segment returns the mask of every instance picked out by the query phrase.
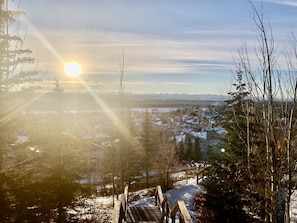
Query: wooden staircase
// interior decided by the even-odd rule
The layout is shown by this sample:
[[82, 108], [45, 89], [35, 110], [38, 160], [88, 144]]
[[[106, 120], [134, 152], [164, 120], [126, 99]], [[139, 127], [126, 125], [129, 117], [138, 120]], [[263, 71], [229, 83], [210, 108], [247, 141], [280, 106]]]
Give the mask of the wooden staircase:
[[130, 207], [127, 212], [126, 221], [131, 223], [144, 221], [147, 222], [159, 222], [161, 218], [161, 213], [158, 207]]
[[178, 214], [178, 222], [183, 223], [192, 223], [192, 220], [189, 214], [183, 201], [179, 201], [173, 206], [171, 202], [170, 195], [166, 194], [164, 197], [160, 186], [157, 186], [155, 192], [155, 206], [139, 207], [128, 207], [128, 187], [126, 186], [122, 195], [121, 193], [119, 200], [117, 200], [114, 206], [113, 220], [112, 223], [137, 223], [144, 222], [148, 223], [148, 222], [152, 223], [154, 222], [158, 223], [166, 221], [167, 222], [171, 221], [172, 223], [176, 223], [176, 217]]

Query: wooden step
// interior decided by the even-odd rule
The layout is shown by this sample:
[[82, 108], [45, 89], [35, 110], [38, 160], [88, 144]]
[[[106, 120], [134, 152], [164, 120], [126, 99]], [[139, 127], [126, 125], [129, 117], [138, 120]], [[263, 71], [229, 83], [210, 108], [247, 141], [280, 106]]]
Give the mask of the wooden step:
[[131, 223], [138, 222], [151, 222], [149, 223], [156, 222], [160, 222], [161, 218], [161, 214], [159, 209], [156, 207], [131, 207], [128, 209], [127, 216], [127, 222]]

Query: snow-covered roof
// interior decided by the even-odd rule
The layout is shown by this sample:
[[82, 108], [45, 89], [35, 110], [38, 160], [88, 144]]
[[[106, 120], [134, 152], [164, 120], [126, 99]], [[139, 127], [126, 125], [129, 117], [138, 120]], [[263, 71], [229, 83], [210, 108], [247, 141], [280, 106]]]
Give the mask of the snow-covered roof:
[[159, 121], [155, 123], [156, 125], [161, 126], [162, 126], [163, 122], [161, 121]]
[[28, 136], [18, 135], [17, 134], [17, 138], [16, 143], [19, 144], [26, 142], [30, 139], [29, 138]]
[[216, 133], [220, 135], [228, 133], [227, 132], [227, 130], [220, 126], [215, 126], [217, 127], [213, 127], [212, 130], [216, 132]]
[[223, 129], [221, 129], [215, 132], [218, 134], [221, 135], [228, 133], [227, 132], [226, 130], [222, 128]]
[[94, 136], [97, 138], [107, 138], [110, 136], [108, 134], [100, 133], [99, 133]]
[[186, 135], [182, 134], [183, 135], [179, 135], [175, 137], [177, 142], [185, 142]]
[[192, 131], [191, 134], [192, 135], [197, 138], [203, 139], [206, 140], [207, 138], [207, 132], [200, 132]]
[[186, 123], [191, 124], [199, 124], [199, 120], [195, 117], [193, 116], [189, 116], [185, 121]]
[[107, 138], [110, 136], [108, 134], [102, 133], [98, 133], [95, 135], [88, 133], [84, 134], [82, 137], [83, 139], [87, 139], [102, 138]]
[[215, 124], [217, 122], [213, 119], [209, 119], [210, 124]]

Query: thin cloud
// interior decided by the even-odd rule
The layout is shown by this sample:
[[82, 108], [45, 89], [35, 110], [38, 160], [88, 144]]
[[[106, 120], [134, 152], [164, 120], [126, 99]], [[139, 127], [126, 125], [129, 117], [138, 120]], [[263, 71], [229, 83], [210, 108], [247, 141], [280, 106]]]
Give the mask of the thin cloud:
[[268, 2], [278, 4], [286, 5], [290, 6], [297, 7], [297, 1], [295, 0], [265, 0], [265, 2]]
[[[243, 38], [253, 50], [257, 43], [257, 38], [252, 30], [254, 27], [247, 1], [232, 0], [228, 1], [186, 1], [172, 0], [169, 5], [167, 1], [109, 1], [51, 0], [29, 1], [21, 4], [27, 19], [42, 36], [65, 61], [76, 60], [82, 64], [84, 72], [81, 77], [93, 89], [98, 92], [118, 92], [119, 84], [119, 58], [125, 48], [125, 61], [128, 65], [124, 76], [125, 90], [133, 92], [165, 92], [176, 93], [195, 92], [210, 93], [216, 90], [218, 85], [230, 78], [233, 61], [232, 57], [242, 45]], [[57, 58], [33, 33], [28, 26], [26, 43], [31, 50], [38, 55], [39, 68], [48, 72], [47, 78], [53, 80], [56, 75], [63, 75], [61, 63]], [[271, 15], [271, 21], [277, 21], [278, 35], [283, 35], [286, 29], [291, 29], [290, 24], [295, 24], [295, 10], [288, 10], [284, 13], [280, 10], [275, 10]], [[274, 4], [269, 9], [279, 8], [279, 4], [291, 6], [297, 6], [297, 1], [289, 0], [263, 0]]]

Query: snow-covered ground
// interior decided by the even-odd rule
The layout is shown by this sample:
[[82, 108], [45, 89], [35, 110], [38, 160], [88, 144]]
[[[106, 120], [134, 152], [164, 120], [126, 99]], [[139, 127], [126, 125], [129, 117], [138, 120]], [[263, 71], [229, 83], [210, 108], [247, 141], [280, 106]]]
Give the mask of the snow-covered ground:
[[111, 196], [107, 196], [109, 197], [96, 197], [84, 199], [79, 199], [75, 205], [75, 209], [68, 210], [68, 212], [72, 220], [76, 220], [76, 222], [90, 222], [105, 223], [112, 222], [113, 204], [113, 200]]
[[[113, 206], [113, 200], [111, 195], [107, 197], [96, 197], [88, 199], [80, 200], [77, 207], [74, 209], [68, 211], [74, 217], [81, 220], [81, 222], [88, 222], [107, 223], [112, 222]], [[202, 186], [196, 184], [196, 178], [190, 178], [190, 179], [179, 181], [174, 184], [175, 188], [166, 192], [166, 193], [170, 195], [173, 205], [179, 200], [183, 200], [194, 222], [196, 222], [197, 216], [197, 212], [193, 205], [194, 198], [198, 191], [203, 190]], [[150, 196], [155, 188], [151, 188], [149, 189], [145, 189], [135, 192], [129, 193], [129, 200], [136, 200], [129, 203], [129, 206], [154, 206], [155, 202], [154, 196]]]
[[[76, 219], [78, 223], [79, 222], [87, 222], [108, 223], [112, 222], [113, 206], [113, 200], [112, 196], [108, 196], [104, 197], [95, 197], [86, 199], [82, 199], [77, 202], [75, 209], [71, 209], [68, 213], [72, 215], [72, 219]], [[185, 204], [194, 223], [198, 223], [197, 216], [197, 210], [194, 208], [193, 203], [194, 198], [198, 192], [203, 191], [203, 187], [196, 183], [196, 177], [176, 182], [174, 185], [175, 188], [164, 193], [170, 194], [173, 205], [179, 200], [183, 200]], [[154, 193], [155, 188], [149, 188], [129, 193], [129, 206], [155, 206], [155, 200], [154, 196], [150, 196]], [[297, 223], [297, 191], [294, 191], [291, 197], [290, 216], [291, 214], [290, 221], [292, 223]]]

